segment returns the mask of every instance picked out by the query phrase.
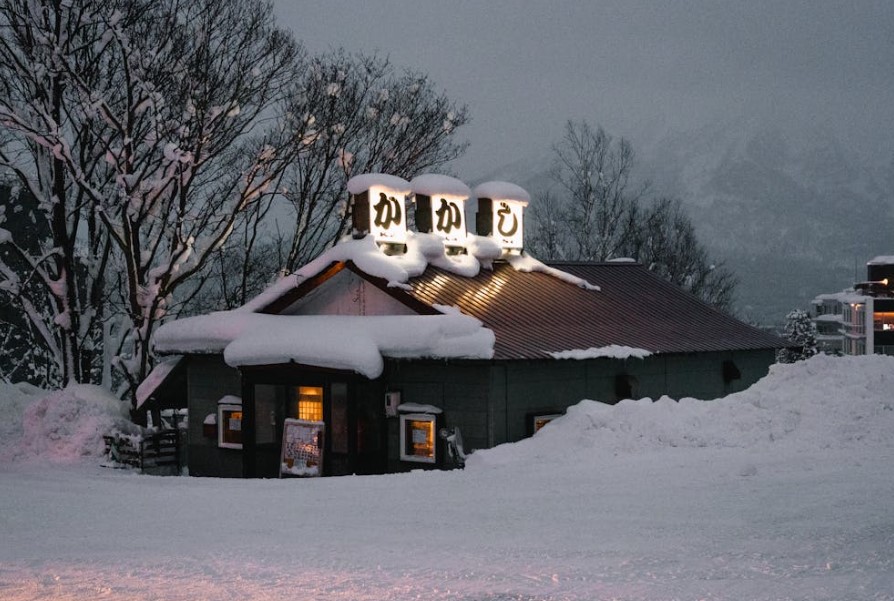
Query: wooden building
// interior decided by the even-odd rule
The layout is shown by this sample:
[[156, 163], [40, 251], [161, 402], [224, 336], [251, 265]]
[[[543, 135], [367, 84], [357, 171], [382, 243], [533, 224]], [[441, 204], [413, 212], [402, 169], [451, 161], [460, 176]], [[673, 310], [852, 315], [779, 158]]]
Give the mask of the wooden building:
[[[624, 398], [671, 396], [710, 399], [743, 389], [765, 375], [784, 341], [723, 314], [633, 262], [543, 265], [521, 252], [522, 240], [513, 237], [521, 226], [526, 195], [515, 186], [495, 183], [479, 187], [478, 235], [444, 236], [437, 230], [451, 224], [450, 204], [472, 196], [460, 182], [441, 176], [418, 177], [412, 184], [380, 175], [352, 179], [352, 200], [366, 207], [366, 216], [355, 222], [355, 238], [338, 245], [240, 309], [176, 321], [162, 327], [155, 338], [155, 352], [168, 356], [141, 395], [142, 411], [184, 405], [189, 409], [188, 460], [190, 475], [263, 477], [376, 473], [456, 466], [447, 449], [460, 433], [465, 452], [520, 440], [585, 397], [612, 404]], [[393, 222], [404, 206], [390, 201], [414, 192], [422, 231], [403, 231], [380, 239], [370, 226], [387, 209]], [[420, 219], [419, 212], [430, 210], [432, 217]]]

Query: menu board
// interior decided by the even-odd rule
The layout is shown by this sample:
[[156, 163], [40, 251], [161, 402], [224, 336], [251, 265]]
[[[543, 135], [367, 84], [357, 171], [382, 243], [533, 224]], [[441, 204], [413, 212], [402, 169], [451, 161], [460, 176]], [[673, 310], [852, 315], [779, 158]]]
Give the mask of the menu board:
[[287, 418], [284, 424], [282, 445], [280, 475], [310, 477], [322, 475], [324, 431], [326, 425], [321, 421], [312, 421]]

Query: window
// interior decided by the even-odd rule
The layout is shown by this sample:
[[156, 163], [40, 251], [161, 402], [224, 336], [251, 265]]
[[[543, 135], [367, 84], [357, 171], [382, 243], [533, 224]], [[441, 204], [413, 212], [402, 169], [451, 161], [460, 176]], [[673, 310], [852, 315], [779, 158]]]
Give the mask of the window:
[[322, 387], [315, 387], [299, 386], [297, 393], [297, 418], [303, 420], [321, 422], [323, 421], [323, 391]]
[[873, 317], [875, 331], [894, 331], [894, 312], [876, 312]]
[[242, 449], [242, 408], [241, 404], [219, 404], [218, 409], [218, 446], [222, 448]]
[[427, 463], [436, 463], [435, 431], [436, 427], [436, 415], [430, 414], [401, 414], [400, 419], [400, 460]]
[[535, 434], [548, 423], [562, 416], [562, 413], [550, 413], [548, 414], [536, 414], [530, 416], [530, 429], [531, 435]]

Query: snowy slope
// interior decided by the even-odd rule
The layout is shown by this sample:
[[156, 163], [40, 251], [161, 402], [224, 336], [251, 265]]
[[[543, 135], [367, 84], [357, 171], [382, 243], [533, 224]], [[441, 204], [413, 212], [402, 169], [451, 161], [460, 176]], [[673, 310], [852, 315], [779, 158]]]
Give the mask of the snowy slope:
[[804, 363], [779, 367], [753, 388], [722, 401], [630, 402], [610, 407], [583, 402], [528, 441], [475, 453], [465, 471], [305, 480], [249, 481], [146, 477], [84, 465], [40, 468], [22, 462], [0, 463], [0, 599], [413, 599], [456, 600], [723, 599], [894, 600], [894, 485], [890, 470], [894, 456], [894, 357], [817, 358]]

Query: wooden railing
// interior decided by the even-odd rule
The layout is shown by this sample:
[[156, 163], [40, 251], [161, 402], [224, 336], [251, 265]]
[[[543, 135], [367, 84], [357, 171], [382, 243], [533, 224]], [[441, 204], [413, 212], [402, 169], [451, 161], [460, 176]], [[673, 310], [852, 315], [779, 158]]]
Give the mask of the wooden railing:
[[111, 467], [129, 466], [139, 469], [144, 473], [148, 471], [155, 472], [163, 471], [169, 473], [179, 473], [180, 431], [175, 429], [155, 432], [141, 436], [129, 435], [118, 433], [104, 436], [105, 449], [108, 460], [107, 465]]

